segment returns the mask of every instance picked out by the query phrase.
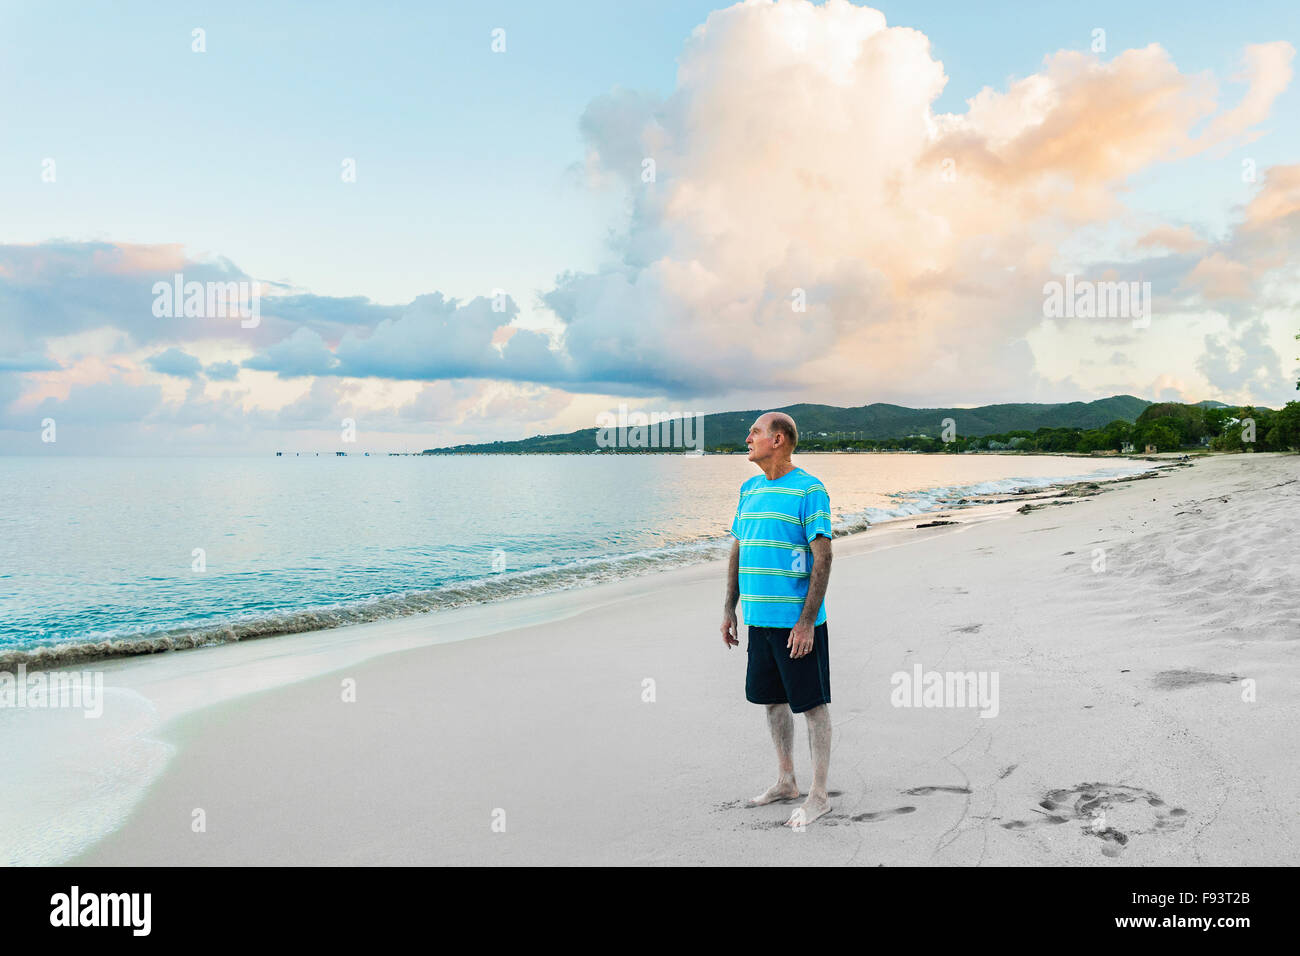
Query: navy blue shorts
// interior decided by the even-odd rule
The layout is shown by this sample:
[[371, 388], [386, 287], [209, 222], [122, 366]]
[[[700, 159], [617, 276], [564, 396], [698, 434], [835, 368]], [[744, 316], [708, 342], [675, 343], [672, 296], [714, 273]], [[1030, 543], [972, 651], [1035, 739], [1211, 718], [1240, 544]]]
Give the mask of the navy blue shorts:
[[814, 628], [814, 648], [801, 658], [791, 659], [787, 644], [792, 628], [748, 626], [748, 662], [746, 680], [746, 697], [749, 702], [760, 704], [788, 703], [792, 712], [800, 713], [831, 702], [829, 671], [828, 625], [822, 623]]

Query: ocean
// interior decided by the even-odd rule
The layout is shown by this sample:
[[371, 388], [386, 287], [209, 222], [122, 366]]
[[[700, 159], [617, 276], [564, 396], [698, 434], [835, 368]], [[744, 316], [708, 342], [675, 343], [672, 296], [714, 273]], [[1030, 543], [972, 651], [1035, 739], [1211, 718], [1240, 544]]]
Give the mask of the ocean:
[[[276, 458], [2, 458], [0, 467], [0, 661], [67, 662], [314, 630], [589, 584], [724, 555], [740, 483], [758, 471], [741, 455], [339, 457], [324, 455]], [[1142, 472], [1144, 462], [1052, 456], [868, 454], [796, 455], [795, 463], [822, 479], [830, 493], [837, 532], [846, 533], [889, 518], [955, 507], [958, 499], [1071, 480]]]

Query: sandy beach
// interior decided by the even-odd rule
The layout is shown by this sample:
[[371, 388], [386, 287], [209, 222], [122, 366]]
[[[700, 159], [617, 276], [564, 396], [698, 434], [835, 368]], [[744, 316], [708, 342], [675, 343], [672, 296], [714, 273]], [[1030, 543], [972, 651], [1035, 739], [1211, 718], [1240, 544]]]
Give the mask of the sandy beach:
[[[107, 685], [147, 702], [156, 719], [147, 735], [166, 747], [161, 772], [111, 834], [68, 862], [83, 864], [381, 864], [1258, 865], [1295, 863], [1300, 767], [1286, 759], [1300, 714], [1299, 589], [1291, 530], [1300, 504], [1300, 457], [1257, 454], [1211, 457], [1018, 514], [1019, 501], [947, 514], [953, 524], [917, 529], [931, 514], [838, 539], [827, 600], [833, 697], [832, 814], [799, 832], [781, 827], [790, 807], [746, 808], [744, 800], [773, 783], [776, 768], [761, 709], [744, 701], [745, 647], [728, 651], [718, 635], [724, 567], [714, 563], [489, 607], [106, 664]], [[894, 706], [895, 675], [930, 672], [996, 675], [996, 716], [970, 706]], [[811, 774], [802, 718], [797, 720], [796, 770], [805, 791]]]

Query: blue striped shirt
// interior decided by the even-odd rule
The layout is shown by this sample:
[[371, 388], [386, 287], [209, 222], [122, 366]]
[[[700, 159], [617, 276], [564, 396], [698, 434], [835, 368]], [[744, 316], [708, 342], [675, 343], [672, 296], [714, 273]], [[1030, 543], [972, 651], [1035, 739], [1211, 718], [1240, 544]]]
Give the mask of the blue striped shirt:
[[[759, 473], [743, 483], [730, 533], [740, 541], [739, 581], [744, 623], [748, 626], [793, 627], [800, 617], [807, 593], [814, 559], [809, 545], [817, 535], [832, 536], [829, 496], [821, 481], [798, 467], [774, 481]], [[813, 625], [825, 623], [826, 611], [824, 601]]]

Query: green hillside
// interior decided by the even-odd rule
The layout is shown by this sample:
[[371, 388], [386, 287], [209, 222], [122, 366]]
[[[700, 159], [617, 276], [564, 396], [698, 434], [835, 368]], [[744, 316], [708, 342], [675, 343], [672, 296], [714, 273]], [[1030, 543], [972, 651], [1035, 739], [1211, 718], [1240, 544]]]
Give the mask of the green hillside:
[[[1127, 394], [1085, 403], [1038, 404], [1028, 403], [990, 405], [971, 408], [936, 408], [918, 409], [882, 403], [850, 408], [802, 403], [775, 409], [789, 413], [796, 420], [803, 438], [814, 438], [821, 432], [846, 438], [846, 432], [863, 439], [902, 438], [911, 435], [939, 436], [944, 418], [953, 418], [959, 436], [974, 437], [1023, 430], [1032, 432], [1040, 428], [1099, 429], [1116, 420], [1134, 422], [1151, 403]], [[596, 441], [596, 427], [563, 434], [536, 436], [526, 439], [428, 449], [425, 454], [524, 453], [582, 453], [600, 450]], [[703, 432], [705, 447], [710, 450], [727, 450], [742, 447], [750, 425], [759, 414], [772, 409], [753, 409], [704, 415]]]

